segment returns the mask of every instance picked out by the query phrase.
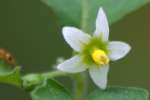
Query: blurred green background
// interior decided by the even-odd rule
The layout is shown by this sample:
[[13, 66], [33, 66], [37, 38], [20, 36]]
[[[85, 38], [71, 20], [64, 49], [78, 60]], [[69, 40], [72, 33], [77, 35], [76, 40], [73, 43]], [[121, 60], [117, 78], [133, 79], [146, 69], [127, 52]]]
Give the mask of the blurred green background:
[[[39, 72], [43, 72], [51, 69], [51, 65], [55, 64], [55, 59], [60, 56], [62, 57], [69, 58], [72, 52], [71, 48], [67, 45], [63, 39], [61, 32], [56, 31], [61, 29], [58, 25], [56, 17], [49, 7], [38, 0], [0, 0], [0, 48], [6, 48], [14, 54], [18, 62], [22, 67], [22, 73]], [[150, 4], [149, 4], [134, 12], [123, 18], [124, 19], [114, 24], [110, 27], [111, 32], [110, 35], [110, 40], [119, 40], [128, 42], [132, 46], [132, 50], [126, 58], [114, 63], [111, 63], [111, 69], [109, 75], [109, 80], [108, 85], [134, 86], [139, 87], [146, 88], [150, 90], [150, 77], [149, 79], [150, 73], [150, 44], [149, 46], [150, 41], [149, 36], [150, 38]], [[0, 100], [30, 100], [29, 95], [22, 90], [12, 86], [8, 85], [0, 84]]]

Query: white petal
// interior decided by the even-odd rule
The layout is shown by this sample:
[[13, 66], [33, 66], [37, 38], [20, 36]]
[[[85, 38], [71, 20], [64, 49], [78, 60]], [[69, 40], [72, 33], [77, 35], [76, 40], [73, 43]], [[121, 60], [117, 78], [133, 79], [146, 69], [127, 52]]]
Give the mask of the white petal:
[[89, 72], [92, 79], [96, 85], [102, 89], [105, 89], [107, 86], [107, 78], [109, 69], [109, 65], [105, 65], [103, 66], [97, 67], [95, 66], [89, 69]]
[[83, 45], [87, 43], [88, 43], [88, 42], [90, 39], [90, 35], [89, 35], [74, 27], [64, 27], [62, 31], [63, 31], [63, 35], [67, 43], [76, 51], [80, 51], [82, 46]]
[[109, 27], [108, 23], [107, 18], [103, 9], [104, 8], [100, 8], [98, 12], [98, 14], [96, 20], [96, 26], [95, 35], [97, 36], [101, 36], [104, 41], [107, 41], [109, 37]]
[[57, 69], [65, 72], [74, 73], [85, 71], [87, 68], [87, 66], [82, 63], [81, 60], [80, 56], [75, 56], [65, 61], [57, 66]]
[[131, 47], [126, 43], [118, 41], [113, 41], [109, 43], [108, 48], [110, 52], [109, 57], [112, 61], [114, 61], [122, 58], [128, 54], [128, 53], [131, 49]]

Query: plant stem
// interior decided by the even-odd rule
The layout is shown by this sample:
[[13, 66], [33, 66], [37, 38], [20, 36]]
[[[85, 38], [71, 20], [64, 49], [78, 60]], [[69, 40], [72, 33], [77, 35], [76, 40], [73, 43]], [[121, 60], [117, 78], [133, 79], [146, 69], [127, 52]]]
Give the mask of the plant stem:
[[[76, 75], [75, 80], [76, 78], [75, 83], [75, 89], [74, 87], [75, 98], [74, 96], [75, 100], [84, 100], [85, 99], [84, 96], [85, 95], [87, 91], [86, 92], [87, 88], [86, 90], [87, 86], [87, 83], [88, 85], [87, 80], [87, 74], [86, 73], [80, 74]], [[87, 32], [88, 32], [87, 22], [89, 18], [88, 14], [89, 12], [89, 5], [88, 7], [89, 3], [88, 5], [89, 1], [87, 0], [82, 0], [82, 6], [81, 4], [82, 8], [81, 23], [80, 25], [81, 29]]]
[[52, 78], [60, 76], [64, 76], [69, 75], [67, 73], [60, 71], [52, 71], [54, 72], [49, 72], [41, 74], [41, 76], [49, 79], [50, 78]]
[[85, 31], [88, 31], [87, 22], [89, 18], [88, 12], [89, 14], [89, 9], [87, 8], [89, 8], [88, 4], [88, 0], [82, 0], [82, 9], [81, 22], [81, 29]]
[[75, 82], [74, 93], [75, 95], [74, 99], [77, 100], [83, 100], [83, 94], [84, 88], [84, 84], [83, 79], [84, 81], [83, 76], [82, 74], [78, 74], [80, 75], [76, 75], [75, 80], [76, 78]]
[[75, 83], [74, 86], [75, 84], [74, 90], [74, 95], [75, 93], [74, 97], [74, 100], [84, 100], [84, 96], [86, 91], [86, 73], [81, 73], [83, 74], [77, 74], [75, 77]]

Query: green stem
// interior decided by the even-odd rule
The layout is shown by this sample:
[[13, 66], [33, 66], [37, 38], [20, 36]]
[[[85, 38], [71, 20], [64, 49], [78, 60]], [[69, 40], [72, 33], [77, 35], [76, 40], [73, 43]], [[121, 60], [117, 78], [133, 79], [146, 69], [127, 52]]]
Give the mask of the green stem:
[[88, 15], [89, 9], [87, 8], [89, 8], [88, 4], [88, 0], [82, 0], [82, 9], [81, 22], [81, 29], [85, 31], [88, 31], [87, 23], [89, 16]]
[[75, 96], [74, 99], [77, 100], [84, 100], [85, 84], [85, 77], [84, 72], [83, 74], [79, 74], [75, 76], [75, 80], [76, 78], [75, 83], [74, 92]]
[[[75, 82], [75, 89], [74, 87], [75, 91], [74, 89], [75, 96], [75, 100], [83, 100], [86, 98], [84, 96], [86, 92], [87, 84], [87, 74], [85, 73], [81, 74], [78, 74], [75, 79], [76, 79]], [[89, 4], [88, 0], [82, 0], [82, 9], [81, 22], [81, 26], [80, 26], [82, 30], [86, 31], [87, 33], [88, 31], [87, 23], [89, 16], [88, 15], [89, 9], [87, 8], [89, 8], [88, 4], [89, 6], [88, 2]]]
[[48, 78], [52, 78], [61, 76], [65, 76], [69, 74], [66, 73], [61, 71], [52, 71], [54, 72], [49, 72], [41, 74], [42, 77]]

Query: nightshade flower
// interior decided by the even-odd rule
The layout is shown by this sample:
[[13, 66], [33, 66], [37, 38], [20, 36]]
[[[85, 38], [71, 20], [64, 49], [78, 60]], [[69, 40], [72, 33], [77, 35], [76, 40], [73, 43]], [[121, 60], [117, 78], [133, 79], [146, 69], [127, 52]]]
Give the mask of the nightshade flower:
[[71, 47], [76, 53], [76, 55], [75, 55], [71, 58], [58, 65], [57, 68], [62, 71], [71, 73], [75, 73], [84, 71], [88, 69], [89, 71], [90, 76], [96, 85], [102, 89], [105, 89], [107, 85], [107, 76], [109, 69], [109, 62], [111, 61], [115, 61], [122, 58], [130, 51], [131, 47], [126, 43], [118, 41], [110, 41], [108, 40], [109, 36], [109, 28], [107, 19], [105, 13], [102, 8], [100, 8], [96, 19], [96, 29], [93, 35], [93, 37], [77, 28], [68, 26], [63, 28], [62, 32], [65, 40]]

